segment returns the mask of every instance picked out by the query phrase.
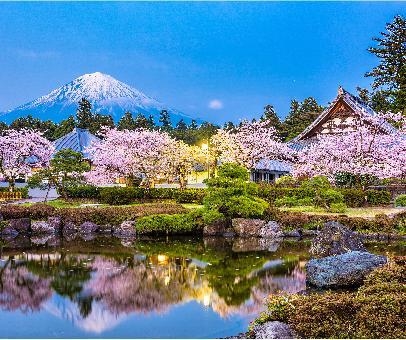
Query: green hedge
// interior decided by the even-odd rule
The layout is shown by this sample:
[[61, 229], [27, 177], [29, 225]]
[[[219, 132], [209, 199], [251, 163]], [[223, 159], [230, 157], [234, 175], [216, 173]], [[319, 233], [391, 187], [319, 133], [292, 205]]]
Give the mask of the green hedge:
[[400, 195], [396, 197], [395, 202], [395, 206], [398, 207], [406, 207], [406, 195], [404, 194], [402, 195]]
[[137, 219], [135, 227], [138, 234], [184, 234], [197, 233], [202, 231], [203, 227], [202, 219], [202, 215], [200, 211], [194, 211], [184, 214], [176, 214], [170, 215], [164, 214], [148, 216]]
[[98, 200], [102, 203], [113, 205], [124, 205], [143, 200], [166, 199], [171, 199], [175, 200], [179, 203], [196, 203], [201, 204], [206, 193], [206, 189], [199, 189], [193, 188], [181, 190], [176, 188], [153, 188], [149, 189], [137, 187], [97, 187], [89, 185], [81, 185], [81, 186], [68, 187], [67, 194], [68, 198], [85, 198]]

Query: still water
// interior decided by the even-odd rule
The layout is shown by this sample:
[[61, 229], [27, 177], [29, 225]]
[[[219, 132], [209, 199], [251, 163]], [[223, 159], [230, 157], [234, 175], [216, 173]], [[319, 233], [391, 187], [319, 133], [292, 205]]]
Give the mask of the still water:
[[[258, 240], [230, 240], [219, 238], [179, 238], [127, 241], [106, 237], [89, 240], [53, 240], [53, 246], [41, 245], [28, 239], [17, 242], [18, 248], [3, 240], [0, 256], [0, 338], [211, 338], [231, 336], [246, 330], [249, 324], [264, 308], [264, 298], [270, 294], [293, 293], [306, 289], [304, 267], [309, 257], [308, 251], [309, 241], [285, 241], [279, 244], [258, 245]], [[377, 253], [390, 252], [401, 253], [402, 244], [377, 244], [369, 245], [370, 250]]]

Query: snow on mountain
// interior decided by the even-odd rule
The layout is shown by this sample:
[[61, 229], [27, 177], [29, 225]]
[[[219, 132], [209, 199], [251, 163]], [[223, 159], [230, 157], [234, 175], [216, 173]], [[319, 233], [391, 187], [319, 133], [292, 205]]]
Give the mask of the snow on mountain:
[[111, 114], [117, 122], [126, 111], [131, 111], [134, 115], [137, 113], [142, 113], [146, 115], [153, 115], [156, 122], [158, 122], [160, 110], [167, 109], [174, 124], [183, 118], [188, 124], [193, 118], [173, 109], [168, 107], [156, 100], [148, 96], [136, 89], [106, 74], [97, 72], [89, 74], [85, 74], [39, 98], [4, 113], [0, 117], [0, 119], [8, 123], [19, 117], [30, 115], [43, 120], [49, 119], [53, 121], [58, 122], [76, 113], [78, 103], [82, 98], [86, 98], [92, 105], [93, 112], [104, 114]]

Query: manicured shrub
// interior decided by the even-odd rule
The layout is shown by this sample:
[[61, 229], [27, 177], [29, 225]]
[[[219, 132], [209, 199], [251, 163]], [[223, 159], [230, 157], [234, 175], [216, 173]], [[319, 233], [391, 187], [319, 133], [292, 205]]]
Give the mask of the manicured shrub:
[[366, 193], [362, 190], [360, 189], [346, 188], [345, 189], [341, 189], [339, 190], [342, 194], [344, 198], [344, 201], [348, 207], [361, 207], [365, 205], [366, 201]]
[[113, 205], [127, 205], [134, 202], [138, 199], [141, 199], [145, 197], [144, 189], [136, 187], [129, 187], [131, 188], [123, 187], [104, 187], [106, 188], [101, 188], [100, 193], [100, 201], [103, 203]]
[[202, 204], [204, 198], [206, 194], [206, 190], [204, 189], [185, 189], [183, 190], [178, 190], [175, 194], [176, 202], [179, 203], [193, 203]]
[[344, 203], [344, 198], [342, 194], [338, 191], [333, 189], [323, 189], [318, 191], [315, 195], [314, 200], [314, 205], [320, 207], [328, 208], [333, 204]]
[[367, 200], [368, 204], [373, 206], [376, 205], [386, 205], [390, 204], [391, 199], [391, 195], [390, 192], [383, 190], [366, 190]]
[[400, 195], [396, 197], [395, 202], [395, 206], [398, 207], [406, 207], [406, 194], [402, 194], [404, 195]]
[[69, 186], [65, 188], [65, 193], [68, 198], [73, 198], [73, 199], [77, 198], [84, 199], [94, 199], [98, 200], [100, 197], [100, 188], [96, 186], [90, 185], [76, 185], [74, 186]]
[[184, 214], [177, 214], [169, 215], [163, 214], [143, 217], [138, 219], [135, 226], [137, 233], [142, 234], [182, 234], [195, 233], [201, 231], [202, 227], [201, 214], [194, 212]]

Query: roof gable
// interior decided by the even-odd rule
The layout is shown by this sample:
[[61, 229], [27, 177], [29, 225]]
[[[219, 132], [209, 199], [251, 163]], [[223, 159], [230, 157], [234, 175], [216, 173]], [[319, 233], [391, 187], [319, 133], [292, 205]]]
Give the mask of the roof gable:
[[74, 151], [82, 153], [84, 158], [91, 159], [91, 155], [86, 151], [91, 145], [94, 142], [100, 141], [100, 139], [91, 133], [86, 129], [74, 128], [73, 131], [58, 139], [53, 142], [56, 152], [65, 149], [70, 149]]

